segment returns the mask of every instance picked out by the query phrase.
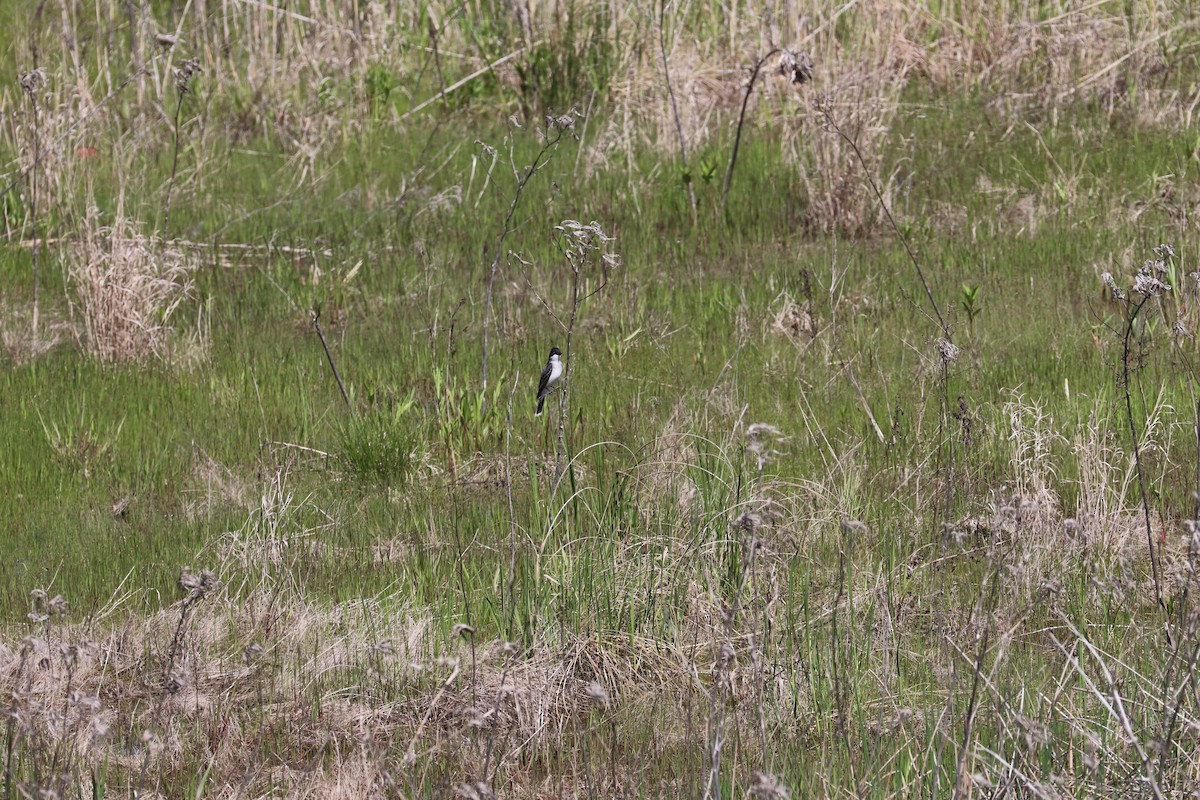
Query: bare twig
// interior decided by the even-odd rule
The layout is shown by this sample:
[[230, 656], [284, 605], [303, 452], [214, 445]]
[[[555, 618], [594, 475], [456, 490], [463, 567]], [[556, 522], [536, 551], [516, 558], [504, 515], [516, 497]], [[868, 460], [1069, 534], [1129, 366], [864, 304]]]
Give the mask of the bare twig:
[[752, 68], [750, 79], [746, 87], [735, 131], [735, 138], [728, 167], [721, 200], [721, 215], [723, 219], [727, 200], [730, 189], [734, 169], [738, 155], [744, 122], [750, 98], [761, 68], [768, 59], [779, 52], [778, 47], [771, 50], [757, 61]]
[[[1131, 378], [1130, 367], [1131, 349], [1136, 319], [1150, 296], [1143, 294], [1142, 299], [1131, 305], [1123, 337], [1122, 364], [1122, 389], [1125, 401], [1126, 419], [1129, 427], [1146, 533], [1156, 600], [1165, 617], [1167, 611], [1162, 594], [1158, 556], [1153, 537], [1148, 494], [1142, 466], [1139, 436], [1133, 412], [1130, 384]], [[1170, 632], [1167, 628], [1167, 635], [1170, 640]]]
[[353, 408], [348, 396], [347, 391], [341, 378], [330, 350], [328, 346], [319, 322], [319, 310], [313, 309], [311, 312], [311, 321], [321, 342], [329, 364], [347, 407], [352, 412]]
[[[515, 189], [504, 220], [501, 232], [497, 240], [493, 251], [486, 296], [483, 329], [482, 380], [481, 384], [482, 390], [486, 391], [487, 385], [490, 321], [495, 278], [504, 250], [504, 242], [512, 231], [514, 216], [527, 185], [534, 175], [546, 165], [568, 128], [564, 125], [550, 125], [542, 147], [536, 155], [532, 163], [522, 171], [513, 166], [516, 183]], [[509, 132], [510, 162], [513, 158], [512, 131]]]
[[948, 341], [952, 341], [951, 331], [937, 303], [919, 262], [907, 239], [898, 226], [868, 166], [867, 162], [858, 145], [856, 139], [848, 135], [837, 123], [828, 104], [823, 102], [818, 102], [816, 108], [823, 116], [828, 127], [847, 143], [854, 153], [862, 168], [868, 182], [877, 198], [883, 212], [894, 232], [900, 240], [915, 270], [932, 308], [944, 337]]

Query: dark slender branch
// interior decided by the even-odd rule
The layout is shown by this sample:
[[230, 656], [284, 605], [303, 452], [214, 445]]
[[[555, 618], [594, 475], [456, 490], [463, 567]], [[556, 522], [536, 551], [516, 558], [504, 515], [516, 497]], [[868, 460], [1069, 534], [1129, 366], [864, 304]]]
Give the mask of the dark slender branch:
[[[842, 540], [838, 558], [838, 587], [831, 611], [831, 654], [835, 699], [837, 710], [837, 726], [847, 753], [847, 762], [850, 768], [852, 784], [857, 794], [859, 786], [859, 780], [854, 762], [853, 752], [848, 730], [850, 691], [842, 671], [849, 667], [839, 655], [842, 655], [842, 645], [838, 622], [840, 609], [849, 592], [849, 569], [851, 565], [853, 542], [852, 534], [855, 528], [844, 521], [841, 525]], [[853, 601], [851, 596], [848, 601], [851, 614], [853, 613]]]
[[[1158, 605], [1166, 616], [1167, 610], [1162, 595], [1159, 566], [1153, 536], [1148, 496], [1140, 454], [1140, 444], [1133, 412], [1130, 385], [1131, 378], [1129, 365], [1133, 332], [1138, 315], [1149, 298], [1146, 296], [1131, 307], [1123, 338], [1122, 367], [1122, 387], [1125, 401], [1126, 415], [1131, 437], [1146, 532], [1156, 599]], [[1170, 633], [1168, 629], [1167, 636], [1170, 641]]]
[[846, 134], [836, 122], [828, 105], [824, 103], [818, 103], [817, 108], [831, 129], [850, 146], [860, 164], [869, 183], [878, 200], [887, 220], [902, 243], [933, 309], [944, 337], [948, 341], [952, 341], [950, 329], [942, 314], [918, 260], [907, 239], [900, 230], [879, 188], [855, 139]]
[[963, 734], [955, 770], [955, 781], [951, 800], [956, 800], [960, 795], [960, 789], [977, 715], [983, 664], [988, 648], [991, 631], [991, 617], [996, 605], [1000, 580], [999, 571], [994, 571], [991, 578], [990, 595], [986, 609], [980, 608], [987, 615], [980, 623], [982, 627], [977, 636], [978, 646], [973, 668], [972, 688], [966, 712]]
[[[1196, 536], [1188, 536], [1188, 552], [1186, 577], [1179, 601], [1180, 612], [1179, 630], [1183, 630], [1169, 654], [1168, 666], [1163, 675], [1162, 691], [1164, 712], [1163, 733], [1160, 737], [1163, 744], [1160, 750], [1160, 770], [1164, 775], [1168, 772], [1170, 761], [1173, 755], [1172, 744], [1186, 691], [1193, 683], [1200, 652], [1200, 640], [1195, 636], [1200, 625], [1200, 616], [1186, 612], [1191, 607], [1189, 598], [1198, 559]], [[1190, 650], [1181, 666], [1181, 656], [1185, 642]], [[1180, 666], [1187, 671], [1173, 687]]]
[[164, 203], [164, 218], [162, 232], [162, 238], [164, 249], [169, 236], [169, 225], [172, 190], [176, 180], [179, 154], [179, 122], [183, 100], [186, 92], [180, 90], [177, 94], [177, 101], [173, 123], [173, 144], [172, 163], [170, 177], [167, 185]]
[[751, 77], [746, 87], [735, 133], [735, 138], [723, 190], [721, 202], [721, 217], [724, 218], [725, 209], [740, 145], [743, 127], [749, 101], [756, 81], [765, 62], [774, 55], [780, 52], [779, 48], [774, 48], [756, 62], [751, 71]]
[[490, 321], [495, 277], [504, 251], [504, 242], [512, 230], [512, 221], [526, 187], [533, 176], [549, 162], [550, 156], [557, 147], [562, 138], [564, 129], [555, 127], [552, 137], [549, 130], [544, 145], [523, 173], [517, 172], [516, 188], [505, 218], [501, 233], [496, 243], [492, 259], [486, 297], [483, 327], [482, 388], [486, 392], [487, 385]]
[[517, 547], [517, 527], [513, 497], [513, 482], [511, 452], [511, 438], [513, 415], [513, 404], [515, 393], [519, 384], [520, 370], [516, 368], [512, 388], [509, 395], [507, 411], [507, 423], [505, 431], [505, 485], [508, 508], [510, 548], [507, 595], [507, 637], [511, 639], [515, 638], [513, 627], [515, 616], [515, 594]]
[[[33, 233], [32, 260], [33, 294], [32, 328], [33, 334], [37, 334], [39, 319], [39, 297], [40, 283], [39, 274], [41, 246], [38, 219], [37, 170], [31, 168], [29, 175], [30, 197], [30, 205]], [[35, 157], [33, 167], [37, 167], [37, 155], [40, 151], [40, 121], [39, 106], [35, 91], [29, 91], [28, 95], [32, 104], [34, 121], [33, 132], [34, 151]]]
[[347, 391], [341, 378], [330, 350], [328, 346], [319, 322], [319, 311], [314, 309], [311, 313], [311, 319], [317, 334], [321, 342], [329, 364], [348, 409], [352, 412], [353, 408], [349, 399]]

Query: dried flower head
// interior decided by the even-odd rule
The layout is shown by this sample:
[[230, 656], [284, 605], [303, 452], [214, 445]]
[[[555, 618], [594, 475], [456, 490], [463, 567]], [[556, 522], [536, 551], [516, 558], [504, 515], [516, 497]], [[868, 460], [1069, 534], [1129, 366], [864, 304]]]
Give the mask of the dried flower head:
[[591, 681], [586, 689], [586, 696], [594, 703], [605, 710], [609, 707], [610, 697], [606, 689], [599, 682]]
[[745, 431], [746, 451], [754, 455], [759, 471], [784, 453], [774, 448], [775, 445], [782, 445], [789, 438], [783, 434], [781, 430], [774, 426], [766, 423], [752, 423]]
[[205, 569], [198, 575], [191, 573], [189, 567], [185, 567], [180, 574], [179, 583], [181, 587], [189, 592], [189, 600], [194, 601], [202, 599], [215, 590], [219, 582], [217, 576], [211, 570]]
[[494, 795], [489, 785], [484, 780], [470, 784], [462, 784], [454, 788], [454, 794], [466, 800], [492, 800]]
[[47, 75], [44, 69], [39, 67], [33, 70], [26, 72], [20, 74], [19, 79], [20, 86], [31, 99], [35, 97], [48, 83]]
[[960, 348], [947, 339], [939, 338], [936, 343], [939, 356], [943, 363], [948, 365], [956, 360], [960, 354]]
[[733, 527], [740, 530], [746, 534], [752, 536], [762, 523], [762, 519], [760, 515], [750, 511], [741, 513], [733, 522]]
[[1155, 272], [1165, 271], [1158, 268], [1163, 262], [1147, 261], [1139, 270], [1134, 279], [1133, 292], [1148, 298], [1170, 291], [1170, 287], [1155, 276]]
[[783, 49], [781, 53], [778, 70], [779, 74], [785, 77], [793, 84], [805, 84], [813, 78], [814, 64], [810, 56], [803, 52], [797, 54], [787, 49]]
[[69, 605], [65, 598], [61, 595], [57, 595], [49, 601], [46, 606], [51, 616], [60, 617], [65, 615], [69, 609]]
[[754, 772], [749, 790], [750, 795], [763, 800], [790, 800], [791, 796], [790, 791], [777, 777], [769, 773]]
[[1173, 258], [1176, 254], [1171, 244], [1163, 243], [1153, 248], [1153, 252], [1156, 257], [1161, 260], [1165, 260], [1167, 258]]
[[1108, 272], [1104, 272], [1101, 277], [1104, 284], [1112, 293], [1114, 297], [1119, 300], [1123, 300], [1125, 296], [1123, 289], [1117, 285], [1112, 274]]
[[864, 522], [854, 519], [843, 519], [840, 524], [841, 531], [845, 534], [853, 533], [863, 535], [868, 532], [868, 527]]
[[547, 131], [560, 131], [569, 133], [575, 136], [575, 127], [576, 119], [582, 116], [577, 109], [573, 108], [564, 114], [558, 115], [551, 114], [546, 116]]
[[558, 236], [558, 246], [574, 272], [578, 271], [595, 254], [599, 254], [600, 263], [605, 270], [621, 266], [621, 257], [610, 250], [608, 244], [615, 240], [601, 228], [599, 223], [594, 221], [586, 224], [573, 220], [565, 220], [554, 228]]
[[192, 58], [183, 61], [179, 67], [174, 70], [177, 91], [183, 96], [191, 92], [191, 82], [194, 75], [202, 70], [197, 59]]

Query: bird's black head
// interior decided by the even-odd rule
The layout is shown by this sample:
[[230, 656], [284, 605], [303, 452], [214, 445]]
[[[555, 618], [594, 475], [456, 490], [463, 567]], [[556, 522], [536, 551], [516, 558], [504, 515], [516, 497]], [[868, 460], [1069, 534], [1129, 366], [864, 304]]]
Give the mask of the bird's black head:
[[562, 351], [557, 347], [553, 347], [550, 351], [550, 357], [557, 356], [562, 356]]

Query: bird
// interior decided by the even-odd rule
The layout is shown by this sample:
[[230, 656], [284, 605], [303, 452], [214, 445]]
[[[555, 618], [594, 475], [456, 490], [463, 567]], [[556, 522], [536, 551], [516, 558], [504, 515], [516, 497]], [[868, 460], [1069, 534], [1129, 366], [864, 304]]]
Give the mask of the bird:
[[538, 387], [536, 416], [542, 416], [545, 399], [560, 380], [563, 374], [563, 366], [561, 358], [562, 352], [558, 347], [552, 347], [546, 364], [541, 374]]

